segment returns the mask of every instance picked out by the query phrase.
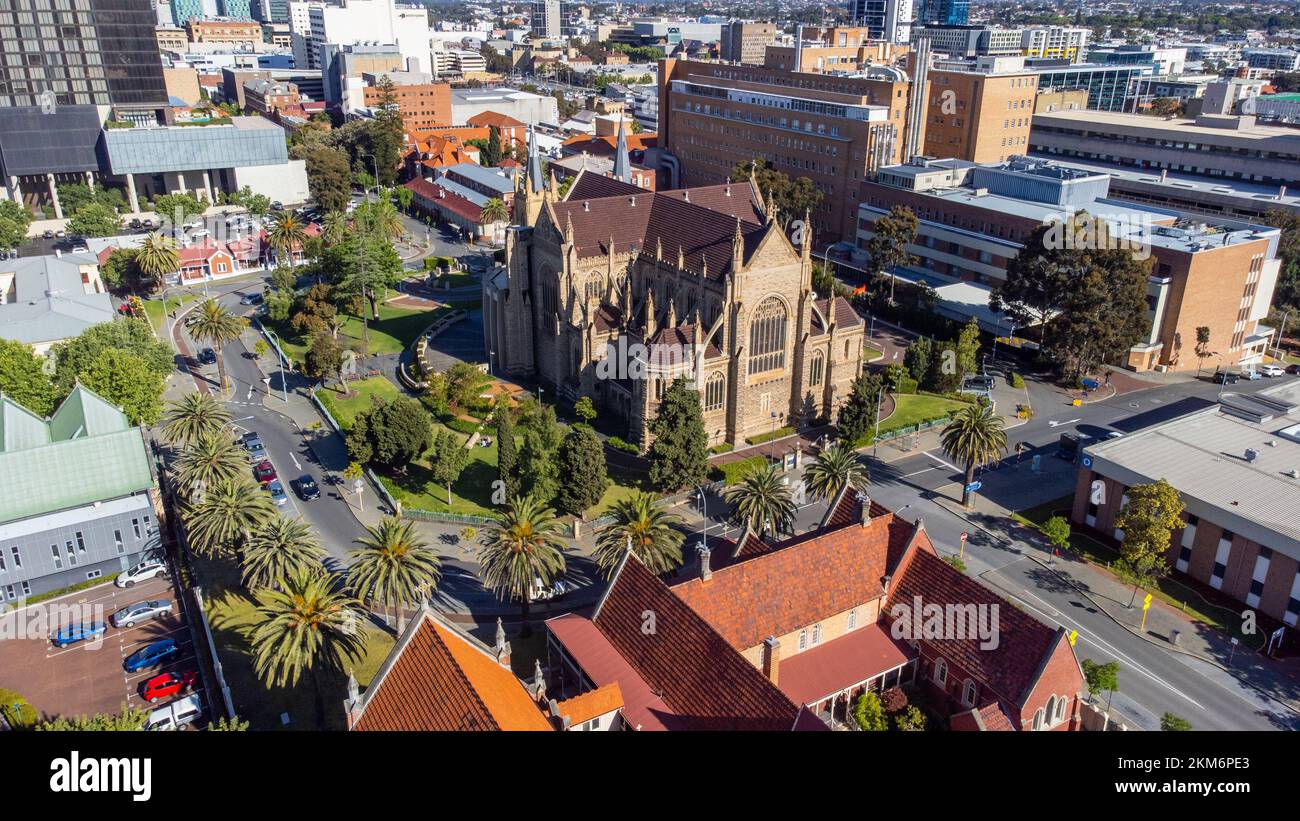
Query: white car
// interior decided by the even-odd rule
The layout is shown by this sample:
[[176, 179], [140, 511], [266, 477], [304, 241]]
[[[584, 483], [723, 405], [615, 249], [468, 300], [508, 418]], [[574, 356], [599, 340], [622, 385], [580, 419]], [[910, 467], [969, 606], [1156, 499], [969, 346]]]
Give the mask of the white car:
[[561, 580], [556, 580], [549, 586], [544, 586], [540, 578], [535, 576], [531, 591], [531, 600], [536, 602], [560, 599], [572, 589], [568, 582]]
[[169, 573], [166, 561], [156, 558], [142, 561], [117, 577], [115, 581], [116, 586], [123, 588], [130, 588], [139, 582], [158, 577], [167, 578]]
[[175, 730], [193, 723], [200, 718], [203, 712], [202, 703], [198, 695], [190, 695], [152, 711], [145, 726], [149, 730]]
[[1285, 375], [1285, 370], [1277, 365], [1270, 364], [1259, 367], [1259, 373], [1266, 377], [1279, 377]]

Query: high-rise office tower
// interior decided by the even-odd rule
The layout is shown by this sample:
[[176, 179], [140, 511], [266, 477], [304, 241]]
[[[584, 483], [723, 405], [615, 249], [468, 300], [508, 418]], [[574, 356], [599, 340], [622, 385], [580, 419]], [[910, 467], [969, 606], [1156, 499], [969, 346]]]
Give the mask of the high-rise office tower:
[[252, 19], [251, 6], [250, 0], [219, 0], [218, 5], [219, 15], [225, 17], [242, 20], [247, 20]]
[[84, 0], [75, 4], [53, 0], [12, 0], [0, 6], [0, 50], [6, 61], [0, 76], [0, 109], [25, 106], [90, 105], [112, 106], [119, 115], [144, 121], [164, 110], [168, 101], [155, 32], [157, 13], [153, 0]]
[[916, 24], [921, 25], [967, 25], [969, 17], [969, 0], [922, 0], [916, 16]]
[[913, 18], [913, 0], [850, 0], [849, 6], [853, 22], [869, 29], [871, 38], [897, 43], [909, 43]]
[[574, 35], [573, 26], [574, 5], [566, 0], [533, 0], [531, 5], [530, 26], [532, 37], [540, 39], [557, 39]]

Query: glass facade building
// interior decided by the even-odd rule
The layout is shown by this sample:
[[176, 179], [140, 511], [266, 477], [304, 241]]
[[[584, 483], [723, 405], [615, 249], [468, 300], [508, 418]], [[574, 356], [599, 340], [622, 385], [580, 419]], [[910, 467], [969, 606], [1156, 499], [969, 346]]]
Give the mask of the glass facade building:
[[967, 25], [969, 17], [969, 0], [925, 0], [920, 6], [917, 16], [917, 23], [924, 25]]

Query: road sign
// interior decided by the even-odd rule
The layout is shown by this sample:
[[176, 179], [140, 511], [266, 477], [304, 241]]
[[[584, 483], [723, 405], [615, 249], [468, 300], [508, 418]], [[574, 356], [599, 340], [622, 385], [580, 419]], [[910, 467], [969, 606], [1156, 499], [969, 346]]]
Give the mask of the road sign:
[[1078, 634], [1078, 630], [1072, 630], [1068, 636], [1069, 643], [1072, 647], [1076, 645]]
[[1152, 600], [1152, 594], [1148, 593], [1144, 598], [1143, 609], [1144, 611], [1150, 608]]
[[978, 491], [982, 486], [982, 481], [975, 481], [965, 486], [966, 492], [971, 493]]
[[964, 552], [967, 541], [968, 536], [967, 532], [963, 531], [960, 535], [960, 544], [961, 548], [960, 555], [964, 560]]
[[1088, 455], [1084, 455], [1081, 460], [1081, 465], [1086, 468], [1090, 468], [1092, 465], [1092, 457]]

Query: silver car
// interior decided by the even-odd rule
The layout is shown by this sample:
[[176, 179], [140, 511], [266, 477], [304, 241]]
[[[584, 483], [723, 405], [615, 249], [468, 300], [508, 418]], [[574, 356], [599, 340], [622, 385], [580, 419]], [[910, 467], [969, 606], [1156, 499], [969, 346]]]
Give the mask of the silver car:
[[138, 602], [121, 609], [112, 615], [111, 620], [115, 627], [132, 627], [138, 622], [154, 619], [171, 614], [173, 610], [173, 603], [168, 600], [152, 600]]

